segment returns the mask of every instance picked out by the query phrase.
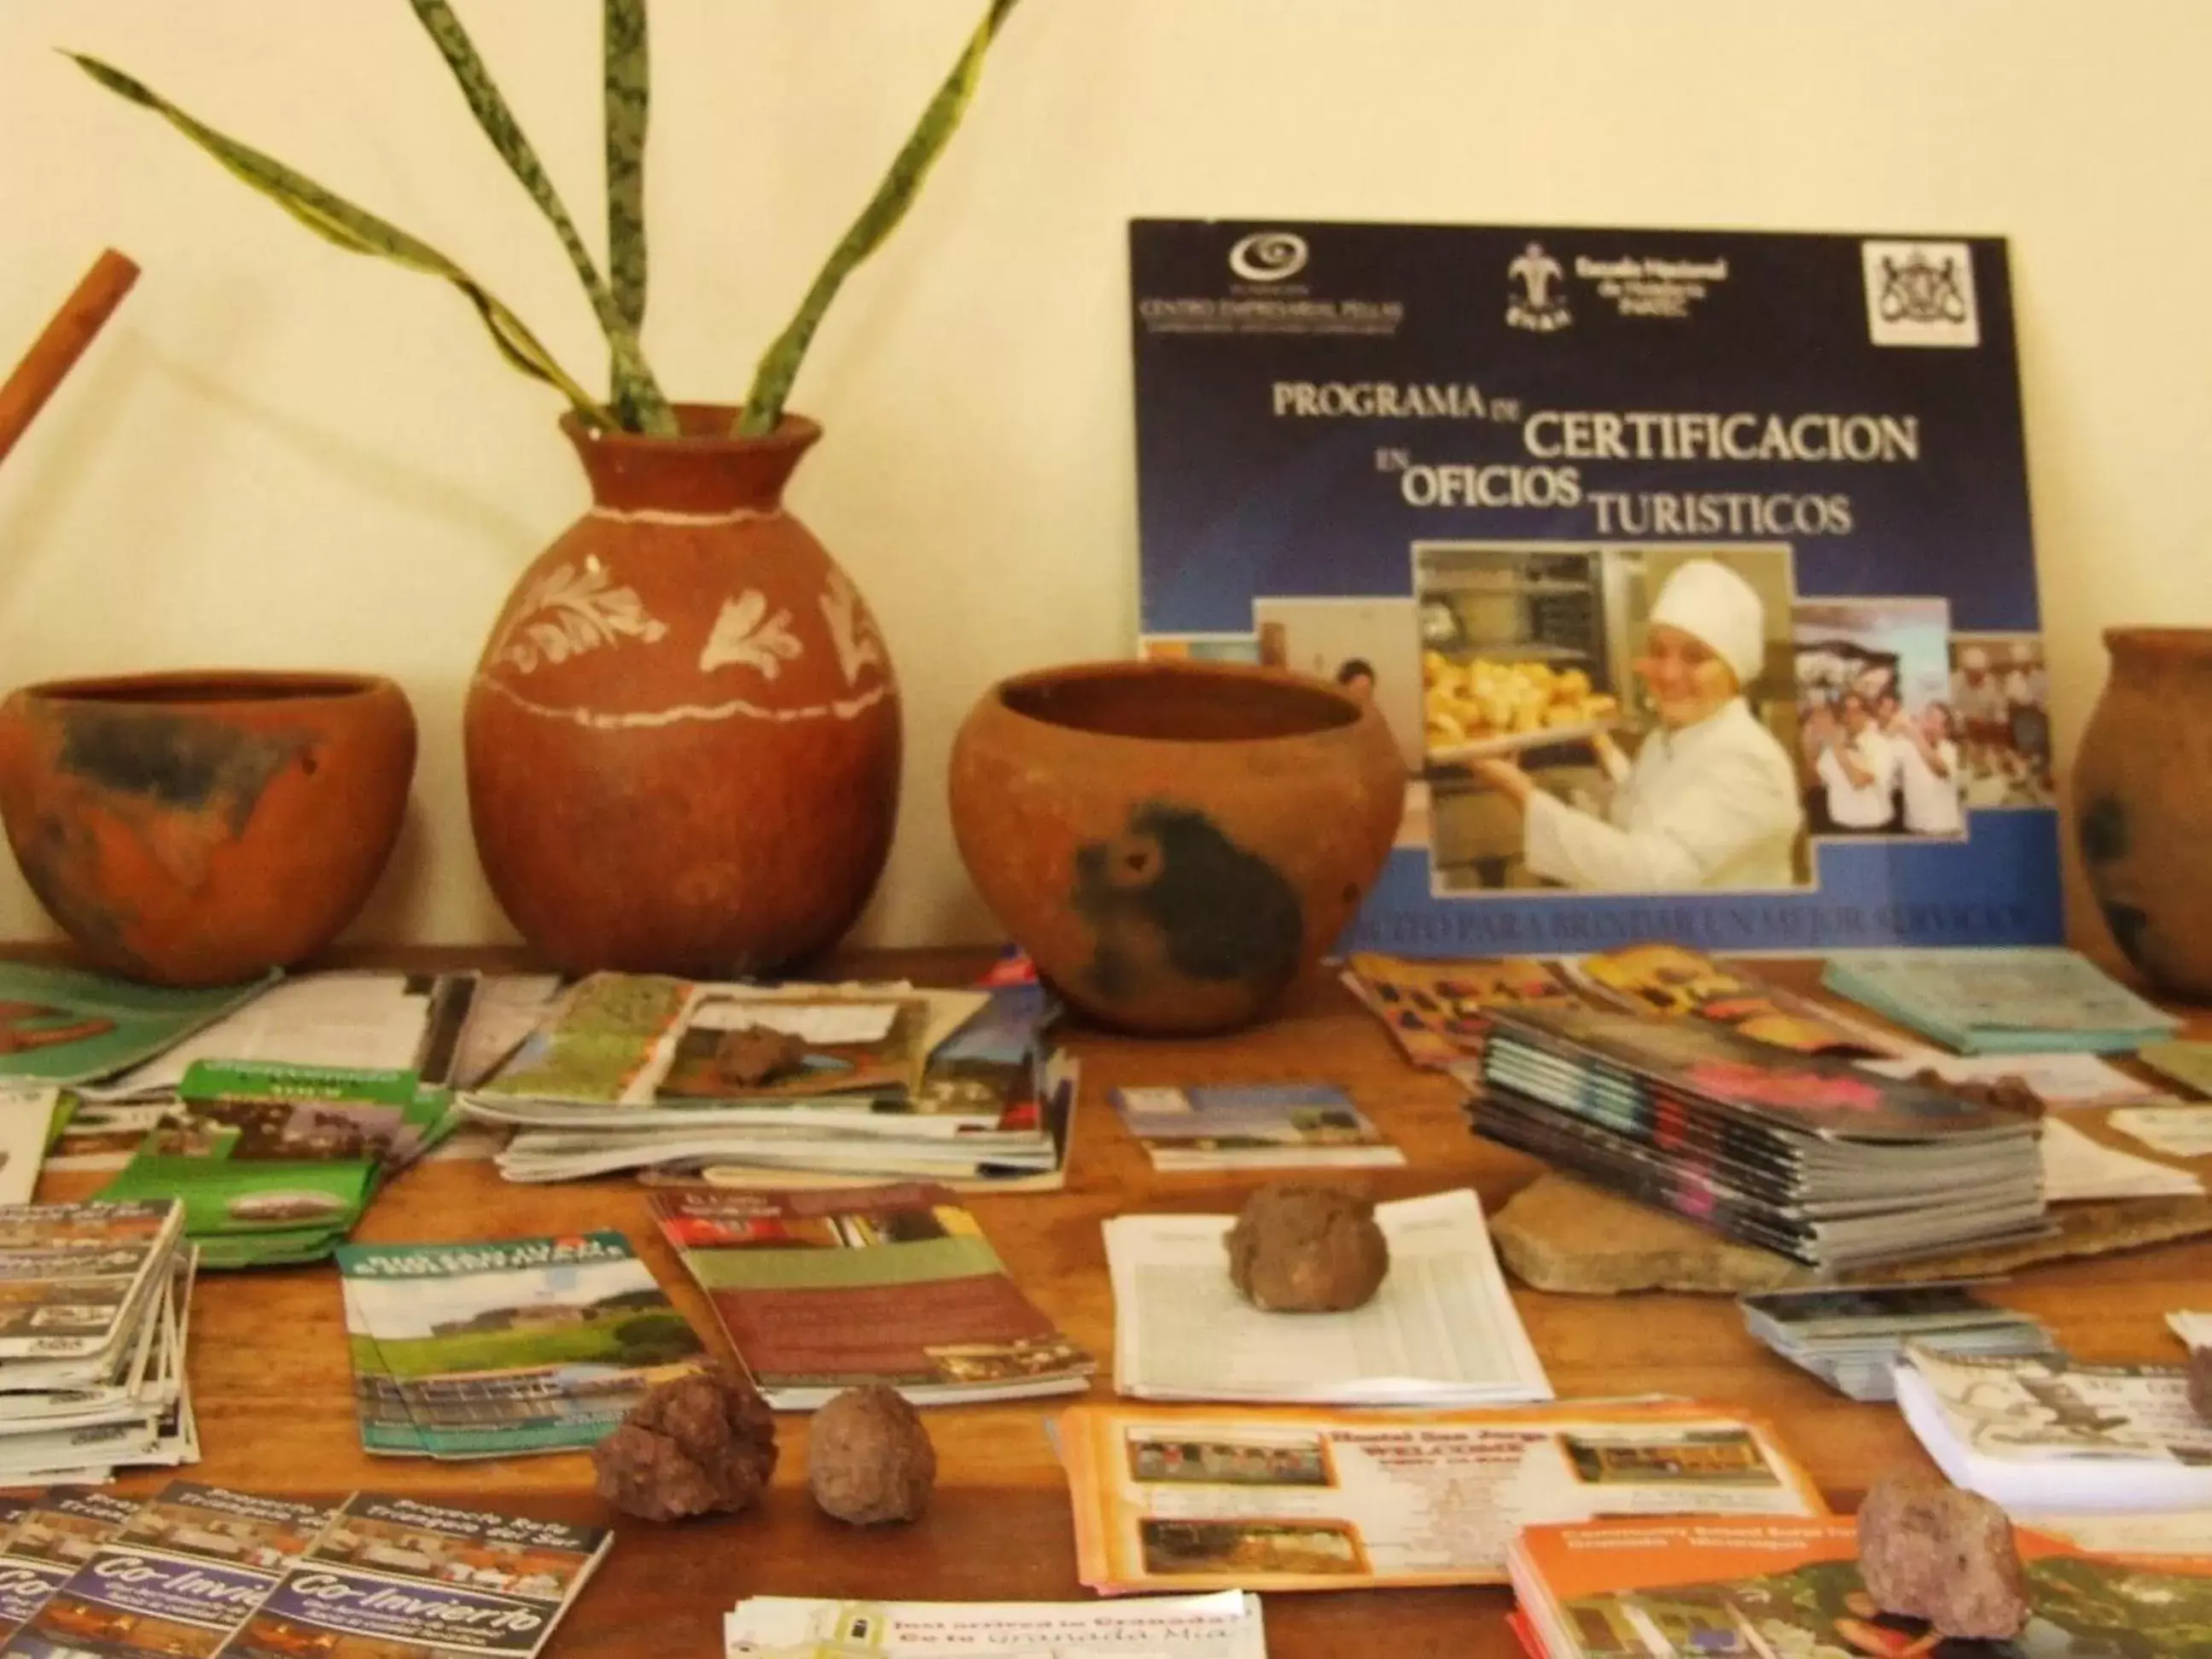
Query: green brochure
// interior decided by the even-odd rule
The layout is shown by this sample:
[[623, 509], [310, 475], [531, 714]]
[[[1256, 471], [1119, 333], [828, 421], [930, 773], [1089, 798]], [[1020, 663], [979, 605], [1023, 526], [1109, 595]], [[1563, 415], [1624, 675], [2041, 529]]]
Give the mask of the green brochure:
[[279, 969], [250, 983], [203, 989], [180, 989], [148, 986], [85, 971], [15, 963], [0, 963], [0, 1077], [57, 1084], [88, 1082], [143, 1062], [249, 1001], [282, 978]]

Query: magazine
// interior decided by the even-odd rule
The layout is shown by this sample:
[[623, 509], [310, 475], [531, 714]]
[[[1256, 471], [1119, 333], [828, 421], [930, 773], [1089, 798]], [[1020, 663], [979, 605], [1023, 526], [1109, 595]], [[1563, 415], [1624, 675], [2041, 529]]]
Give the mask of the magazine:
[[441, 1659], [450, 1654], [487, 1659], [527, 1659], [538, 1653], [611, 1547], [611, 1532], [379, 1493], [358, 1493], [349, 1499], [321, 1536], [289, 1569], [222, 1652], [225, 1659], [301, 1659], [301, 1656], [375, 1654], [395, 1659]]
[[1677, 944], [1650, 943], [1578, 959], [1568, 965], [1569, 975], [1606, 1003], [1645, 1014], [1697, 1019], [1730, 1028], [1742, 1036], [1798, 1053], [1875, 1059], [1894, 1058], [1906, 1046], [1823, 1006]]
[[1583, 1000], [1556, 964], [1531, 958], [1495, 958], [1427, 961], [1371, 952], [1354, 952], [1349, 958], [1343, 981], [1383, 1023], [1411, 1064], [1428, 1069], [1458, 1072], [1479, 1059], [1489, 1011], [1502, 1007], [1540, 1006], [1573, 1006]]
[[72, 1659], [88, 1650], [112, 1659], [161, 1659], [214, 1654], [268, 1594], [288, 1562], [296, 1559], [331, 1520], [331, 1509], [174, 1480], [140, 1509], [53, 1593], [0, 1650], [6, 1659]]
[[1686, 1402], [1583, 1403], [1510, 1410], [1381, 1413], [1083, 1405], [1061, 1413], [1055, 1431], [1072, 1488], [1080, 1581], [1103, 1594], [1233, 1588], [1262, 1591], [1502, 1583], [1510, 1540], [1522, 1526], [1614, 1514], [1826, 1515], [1818, 1489], [1765, 1424], [1729, 1409]]
[[724, 1659], [829, 1659], [829, 1656], [880, 1655], [882, 1659], [1267, 1659], [1261, 1598], [1231, 1589], [1206, 1595], [1154, 1597], [1115, 1603], [876, 1601], [757, 1595], [740, 1601], [724, 1620]]
[[[697, 1337], [618, 1231], [455, 1244], [343, 1246], [337, 1251], [356, 1368], [366, 1365], [372, 1382], [356, 1398], [378, 1400], [396, 1390], [425, 1452], [437, 1457], [472, 1457], [578, 1449], [595, 1445], [655, 1385], [699, 1367], [704, 1353]], [[364, 1416], [361, 1431], [369, 1450], [417, 1449], [392, 1441]]]
[[1318, 1404], [1464, 1406], [1549, 1400], [1553, 1391], [1504, 1282], [1476, 1194], [1462, 1188], [1377, 1206], [1374, 1215], [1390, 1247], [1389, 1272], [1372, 1299], [1356, 1310], [1287, 1318], [1251, 1308], [1230, 1282], [1224, 1241], [1234, 1218], [1197, 1215], [1124, 1215], [1103, 1224], [1115, 1309], [1115, 1389], [1133, 1398]]
[[75, 969], [0, 962], [0, 1023], [5, 1026], [5, 1052], [0, 1052], [0, 1078], [39, 1083], [75, 1084], [110, 1076], [159, 1054], [261, 994], [281, 978], [280, 969], [248, 984], [201, 989], [162, 988]]
[[811, 1409], [847, 1388], [870, 1382], [894, 1387], [916, 1405], [1085, 1391], [1096, 1364], [1021, 1292], [969, 1212], [943, 1187], [908, 1184], [821, 1193], [661, 1189], [652, 1200], [664, 1233], [711, 1301], [739, 1359], [775, 1409]]
[[1341, 1087], [1320, 1082], [1276, 1084], [1122, 1087], [1111, 1096], [1124, 1124], [1143, 1144], [1154, 1169], [1165, 1173], [1244, 1169], [1402, 1166], [1403, 1152], [1389, 1145]]
[[1929, 1659], [2112, 1659], [2128, 1655], [2182, 1656], [2212, 1650], [2212, 1558], [2098, 1556], [2055, 1535], [2016, 1529], [2033, 1611], [2025, 1627], [2011, 1640], [1938, 1640], [1925, 1622], [1885, 1613], [1868, 1593], [1858, 1571], [1856, 1528], [1849, 1519], [1701, 1518], [1604, 1520], [1528, 1528], [1512, 1549], [1512, 1583], [1542, 1659], [1671, 1659], [1680, 1654], [1796, 1656], [1801, 1659], [1851, 1659], [1861, 1654], [1928, 1655]]

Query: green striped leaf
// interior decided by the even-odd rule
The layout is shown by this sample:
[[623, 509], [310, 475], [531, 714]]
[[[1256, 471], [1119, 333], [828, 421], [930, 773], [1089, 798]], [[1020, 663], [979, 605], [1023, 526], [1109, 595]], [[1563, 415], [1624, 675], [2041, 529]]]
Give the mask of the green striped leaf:
[[581, 417], [598, 428], [613, 425], [611, 415], [564, 370], [513, 311], [455, 263], [426, 243], [329, 191], [291, 167], [198, 121], [135, 78], [94, 58], [65, 52], [97, 82], [128, 100], [161, 115], [222, 166], [322, 238], [351, 252], [379, 257], [408, 269], [442, 278], [459, 289], [475, 307], [502, 356], [515, 368], [561, 390]]
[[[647, 290], [647, 247], [644, 215], [644, 163], [649, 118], [650, 76], [647, 9], [643, 0], [603, 0], [603, 40], [605, 176], [607, 204], [608, 278], [617, 313], [635, 337], [641, 331]], [[617, 392], [617, 409], [628, 426], [639, 421], [639, 411], [625, 404], [619, 386]]]
[[447, 0], [410, 0], [416, 15], [444, 58], [477, 123], [500, 155], [549, 219], [583, 285], [610, 346], [616, 411], [626, 427], [660, 435], [675, 435], [677, 421], [643, 357], [635, 327], [626, 319], [607, 283], [603, 279], [554, 185]]
[[934, 95], [873, 196], [832, 252], [790, 321], [763, 356], [734, 429], [739, 435], [759, 435], [773, 431], [780, 422], [792, 384], [824, 313], [848, 275], [882, 244], [903, 217], [933, 166], [953, 135], [975, 89], [988, 49], [1018, 0], [994, 0], [949, 76]]

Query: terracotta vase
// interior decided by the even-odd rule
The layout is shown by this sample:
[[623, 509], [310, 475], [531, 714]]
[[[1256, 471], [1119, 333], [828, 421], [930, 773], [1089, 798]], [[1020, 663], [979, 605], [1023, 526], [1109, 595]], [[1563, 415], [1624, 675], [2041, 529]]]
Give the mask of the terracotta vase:
[[416, 757], [416, 723], [404, 694], [388, 678], [335, 673], [222, 672], [52, 682], [17, 690], [0, 708], [0, 817], [27, 881], [52, 917], [99, 966], [137, 979], [180, 987], [231, 983], [313, 957], [356, 916], [385, 866], [402, 820]]
[[1148, 1034], [1227, 1030], [1261, 1018], [1338, 938], [1386, 859], [1401, 818], [1405, 769], [1379, 712], [1323, 683], [1284, 672], [1229, 665], [1117, 662], [1074, 666], [1017, 677], [994, 687], [969, 714], [955, 741], [949, 780], [953, 827], [963, 859], [990, 908], [1064, 997], [1103, 1023]]
[[2127, 627], [2106, 631], [2111, 672], [2081, 743], [2070, 781], [2075, 826], [2088, 883], [2122, 951], [2160, 991], [2212, 1003], [2212, 630]]
[[716, 975], [761, 971], [824, 951], [851, 927], [878, 879], [894, 828], [901, 764], [900, 702], [886, 645], [853, 582], [781, 502], [785, 483], [821, 428], [795, 416], [761, 439], [728, 437], [733, 410], [691, 404], [678, 410], [687, 435], [672, 440], [591, 432], [570, 417], [562, 422], [588, 477], [593, 505], [522, 574], [479, 660], [465, 703], [465, 742], [470, 802], [477, 849], [493, 893], [529, 944], [559, 968]]

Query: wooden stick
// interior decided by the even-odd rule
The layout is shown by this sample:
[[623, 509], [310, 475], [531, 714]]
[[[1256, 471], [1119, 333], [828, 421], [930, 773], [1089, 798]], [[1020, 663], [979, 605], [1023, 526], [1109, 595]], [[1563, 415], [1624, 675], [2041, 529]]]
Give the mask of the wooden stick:
[[100, 257], [59, 309], [4, 383], [0, 383], [0, 462], [5, 458], [132, 286], [140, 272], [137, 264], [118, 252], [108, 248]]

